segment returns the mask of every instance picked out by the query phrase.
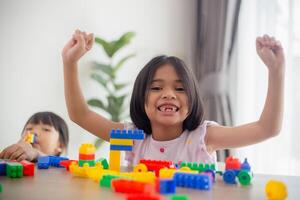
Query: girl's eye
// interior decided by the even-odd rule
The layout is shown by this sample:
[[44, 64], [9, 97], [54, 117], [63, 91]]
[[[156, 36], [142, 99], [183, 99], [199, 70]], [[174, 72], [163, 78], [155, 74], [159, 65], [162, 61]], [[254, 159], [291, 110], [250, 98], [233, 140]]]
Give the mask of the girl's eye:
[[31, 131], [32, 129], [33, 128], [29, 127], [24, 130], [28, 131]]
[[43, 131], [49, 132], [52, 131], [48, 128], [43, 128]]
[[185, 91], [183, 87], [178, 87], [177, 86], [176, 91]]
[[162, 90], [161, 89], [161, 87], [151, 87], [151, 90], [156, 91]]

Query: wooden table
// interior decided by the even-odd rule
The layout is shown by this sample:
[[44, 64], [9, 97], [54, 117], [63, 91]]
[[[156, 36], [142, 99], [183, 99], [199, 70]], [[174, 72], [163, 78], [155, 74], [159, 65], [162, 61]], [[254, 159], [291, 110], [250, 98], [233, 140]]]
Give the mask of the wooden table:
[[[91, 200], [96, 199], [112, 200], [117, 199], [124, 199], [126, 195], [115, 193], [109, 189], [101, 188], [98, 183], [92, 180], [83, 178], [75, 177], [63, 168], [51, 168], [47, 170], [40, 170], [36, 169], [34, 177], [24, 177], [20, 179], [12, 179], [8, 177], [0, 177], [0, 183], [2, 184], [3, 190], [0, 194], [0, 199], [7, 199], [11, 200], [24, 199], [24, 200], [29, 199], [31, 200], [36, 199], [49, 199], [53, 200], [62, 199], [66, 200], [67, 199], [87, 199]], [[183, 194], [188, 195], [190, 199], [220, 199], [224, 200], [243, 199], [254, 199], [256, 200], [265, 199], [265, 195], [264, 190], [266, 182], [270, 179], [276, 179], [284, 181], [287, 185], [289, 194], [288, 199], [296, 200], [300, 198], [300, 177], [284, 176], [275, 176], [256, 174], [251, 185], [247, 187], [243, 187], [238, 185], [225, 185], [222, 180], [218, 179], [211, 191], [203, 191], [181, 188], [177, 188], [177, 194]], [[164, 196], [164, 199], [169, 199], [169, 196]]]

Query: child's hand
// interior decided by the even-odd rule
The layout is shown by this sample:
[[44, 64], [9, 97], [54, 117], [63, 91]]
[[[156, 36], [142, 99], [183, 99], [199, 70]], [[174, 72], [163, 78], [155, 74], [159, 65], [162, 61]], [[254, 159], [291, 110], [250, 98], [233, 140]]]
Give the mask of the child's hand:
[[284, 72], [285, 61], [285, 57], [284, 54], [283, 49], [280, 42], [273, 37], [269, 37], [268, 35], [264, 35], [263, 37], [257, 37], [256, 42], [256, 49], [259, 56], [270, 71]]
[[30, 161], [35, 160], [38, 156], [38, 151], [32, 147], [32, 145], [24, 141], [19, 141], [19, 142], [8, 147], [3, 150], [0, 154], [0, 158], [3, 159], [7, 159], [21, 161], [26, 159], [26, 160]]
[[75, 63], [88, 51], [92, 48], [94, 41], [94, 37], [92, 33], [91, 33], [87, 35], [85, 32], [81, 32], [80, 30], [76, 30], [72, 37], [72, 39], [67, 43], [63, 49], [62, 54], [64, 64], [65, 63]]

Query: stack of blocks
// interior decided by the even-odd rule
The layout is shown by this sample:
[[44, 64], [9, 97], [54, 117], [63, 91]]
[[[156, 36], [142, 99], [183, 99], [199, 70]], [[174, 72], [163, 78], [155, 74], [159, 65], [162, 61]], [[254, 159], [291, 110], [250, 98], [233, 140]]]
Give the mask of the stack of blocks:
[[80, 146], [79, 153], [79, 159], [78, 164], [81, 168], [87, 162], [90, 167], [95, 165], [95, 146], [92, 144], [83, 144]]
[[144, 138], [144, 134], [143, 130], [117, 130], [113, 129], [110, 134], [110, 156], [109, 169], [111, 170], [120, 171], [120, 157], [121, 151], [132, 151], [133, 145], [133, 140], [143, 140]]

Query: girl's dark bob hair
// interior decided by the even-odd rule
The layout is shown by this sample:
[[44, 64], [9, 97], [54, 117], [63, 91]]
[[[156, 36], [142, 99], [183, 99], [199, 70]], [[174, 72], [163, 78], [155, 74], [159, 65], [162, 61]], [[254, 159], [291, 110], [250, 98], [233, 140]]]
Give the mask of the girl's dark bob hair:
[[28, 124], [33, 124], [35, 125], [41, 123], [47, 125], [53, 126], [54, 127], [57, 132], [58, 130], [60, 143], [61, 144], [63, 148], [67, 149], [67, 148], [69, 141], [69, 133], [68, 128], [66, 123], [61, 117], [56, 114], [52, 112], [38, 112], [34, 114], [28, 119], [28, 120], [25, 125], [22, 132], [23, 133], [25, 129]]
[[144, 67], [139, 73], [135, 81], [130, 103], [130, 115], [133, 122], [136, 127], [143, 130], [148, 134], [152, 134], [151, 124], [149, 119], [145, 111], [145, 103], [147, 99], [149, 88], [150, 86], [156, 71], [158, 68], [164, 65], [169, 64], [173, 66], [181, 80], [184, 88], [186, 92], [188, 99], [188, 114], [187, 118], [183, 121], [183, 130], [188, 130], [190, 131], [195, 129], [202, 123], [204, 114], [203, 107], [196, 81], [195, 77], [189, 68], [185, 64], [182, 60], [178, 58], [173, 56], [167, 56], [163, 55], [155, 57], [150, 61]]

